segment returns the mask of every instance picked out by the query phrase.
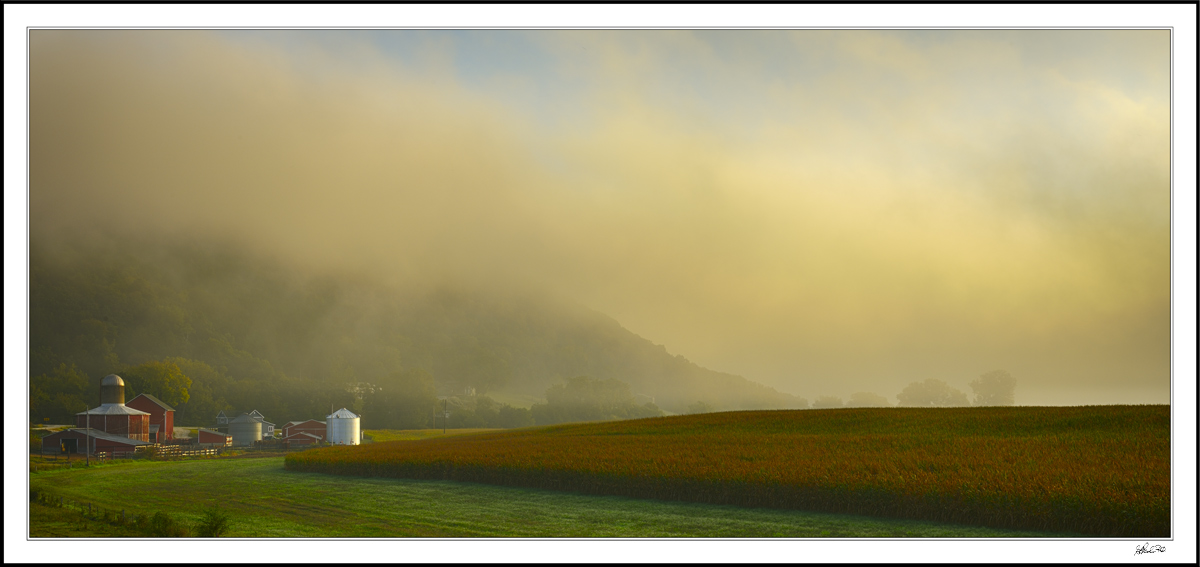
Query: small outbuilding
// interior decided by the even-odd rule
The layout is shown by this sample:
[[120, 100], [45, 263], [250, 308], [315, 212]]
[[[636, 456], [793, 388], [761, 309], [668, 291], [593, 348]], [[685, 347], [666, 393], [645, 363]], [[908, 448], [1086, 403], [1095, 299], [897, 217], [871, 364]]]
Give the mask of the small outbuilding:
[[232, 446], [233, 442], [233, 436], [226, 433], [200, 428], [198, 429], [197, 444], [204, 446], [216, 446], [225, 447]]
[[288, 448], [311, 445], [320, 443], [322, 439], [315, 435], [302, 431], [298, 431], [289, 436], [285, 436], [283, 439], [284, 446]]
[[326, 422], [310, 419], [302, 421], [291, 421], [284, 425], [282, 434], [284, 439], [296, 434], [296, 433], [303, 432], [316, 436], [321, 440], [325, 439], [327, 431]]
[[262, 440], [262, 422], [244, 413], [229, 422], [229, 433], [232, 437], [233, 446], [249, 446]]
[[83, 430], [76, 430], [68, 428], [46, 435], [41, 438], [42, 448], [42, 454], [82, 454], [86, 451], [84, 440], [86, 437]]
[[105, 452], [117, 456], [131, 454], [139, 447], [151, 445], [150, 443], [125, 436], [106, 433], [95, 429], [73, 428], [51, 434], [42, 438], [42, 452], [54, 454], [76, 454]]

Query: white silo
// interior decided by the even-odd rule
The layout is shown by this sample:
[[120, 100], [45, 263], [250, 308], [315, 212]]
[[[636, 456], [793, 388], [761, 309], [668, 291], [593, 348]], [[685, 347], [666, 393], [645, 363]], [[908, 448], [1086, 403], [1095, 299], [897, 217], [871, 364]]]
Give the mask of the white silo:
[[327, 426], [327, 442], [333, 444], [356, 445], [360, 443], [360, 417], [343, 408], [327, 416], [326, 422]]

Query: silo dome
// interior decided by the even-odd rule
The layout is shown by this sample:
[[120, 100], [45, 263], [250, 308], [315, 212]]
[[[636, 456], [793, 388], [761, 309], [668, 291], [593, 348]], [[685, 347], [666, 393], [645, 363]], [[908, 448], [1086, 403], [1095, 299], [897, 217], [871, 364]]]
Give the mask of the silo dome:
[[101, 404], [116, 404], [123, 405], [125, 400], [124, 397], [124, 381], [117, 375], [111, 374], [104, 377], [101, 381]]
[[360, 417], [343, 408], [327, 416], [326, 420], [327, 426], [327, 442], [331, 444], [358, 445], [360, 438]]

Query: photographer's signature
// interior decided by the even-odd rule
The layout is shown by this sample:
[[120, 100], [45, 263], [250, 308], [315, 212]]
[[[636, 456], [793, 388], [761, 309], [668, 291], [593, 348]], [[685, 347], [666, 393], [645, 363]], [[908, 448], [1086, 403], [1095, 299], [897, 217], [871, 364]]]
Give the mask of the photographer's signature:
[[1165, 547], [1157, 544], [1153, 545], [1147, 543], [1142, 545], [1138, 545], [1135, 550], [1135, 555], [1138, 555], [1150, 553], [1165, 552]]

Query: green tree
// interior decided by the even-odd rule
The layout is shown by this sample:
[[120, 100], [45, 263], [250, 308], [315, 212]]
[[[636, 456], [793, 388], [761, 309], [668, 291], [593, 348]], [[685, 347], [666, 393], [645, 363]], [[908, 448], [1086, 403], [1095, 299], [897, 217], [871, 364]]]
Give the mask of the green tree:
[[996, 370], [984, 374], [968, 383], [974, 394], [974, 406], [1011, 406], [1015, 404], [1015, 394], [1016, 379], [1004, 370]]
[[223, 398], [230, 386], [231, 379], [205, 362], [179, 357], [171, 357], [163, 361], [174, 364], [192, 381], [188, 391], [189, 396], [187, 401], [174, 406], [176, 410], [175, 423], [181, 425], [185, 423], [201, 426], [211, 425], [215, 417], [220, 411], [233, 409]]
[[149, 393], [169, 405], [174, 406], [187, 402], [190, 398], [188, 390], [193, 382], [175, 363], [167, 361], [152, 361], [137, 366], [129, 367], [121, 372], [121, 376], [125, 381], [128, 396], [132, 397], [139, 393]]
[[73, 364], [58, 364], [52, 372], [34, 377], [30, 382], [30, 417], [34, 422], [41, 423], [47, 419], [56, 424], [74, 424], [74, 414], [98, 404], [98, 382], [94, 389], [90, 386], [88, 377]]
[[965, 393], [940, 380], [928, 379], [922, 382], [912, 382], [897, 396], [901, 406], [916, 407], [943, 407], [968, 406], [969, 402]]

